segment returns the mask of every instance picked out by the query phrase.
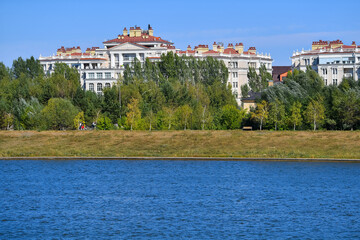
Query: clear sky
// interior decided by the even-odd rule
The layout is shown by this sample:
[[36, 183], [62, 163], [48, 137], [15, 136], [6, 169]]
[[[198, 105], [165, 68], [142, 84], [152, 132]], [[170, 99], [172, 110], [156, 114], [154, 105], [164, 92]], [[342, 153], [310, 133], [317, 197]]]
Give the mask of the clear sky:
[[52, 55], [61, 46], [69, 47], [80, 46], [84, 52], [87, 47], [96, 46], [103, 47], [102, 42], [106, 39], [115, 38], [124, 28], [136, 25], [146, 29], [150, 23], [154, 30], [154, 35], [173, 42], [177, 48], [185, 49], [188, 44], [192, 46], [200, 44], [212, 45], [214, 41], [218, 42], [231, 43], [243, 42], [245, 49], [251, 46], [255, 46], [259, 52], [270, 53], [274, 61], [273, 65], [290, 65], [289, 58], [294, 50], [309, 49], [313, 40], [332, 40], [341, 39], [346, 44], [356, 41], [360, 46], [360, 20], [359, 16], [360, 0], [310, 0], [287, 1], [263, 0], [242, 1], [238, 0], [206, 1], [164, 1], [160, 0], [142, 1], [135, 0], [127, 1], [115, 1], [105, 0], [99, 1], [85, 0], [60, 1], [20, 0], [0, 0], [0, 61], [8, 66], [12, 66], [12, 61], [20, 56], [26, 58]]

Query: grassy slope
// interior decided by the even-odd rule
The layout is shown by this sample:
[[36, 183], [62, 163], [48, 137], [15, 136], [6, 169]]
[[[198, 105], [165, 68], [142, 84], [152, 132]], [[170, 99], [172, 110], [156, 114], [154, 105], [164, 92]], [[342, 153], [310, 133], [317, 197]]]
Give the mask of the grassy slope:
[[278, 132], [260, 131], [247, 132], [239, 131], [160, 131], [156, 132], [138, 131], [48, 131], [41, 132], [28, 131], [0, 131], [0, 157], [27, 156], [62, 156], [125, 157], [137, 156], [166, 157], [261, 157], [320, 158], [360, 158], [360, 132], [347, 132], [335, 131], [317, 132], [303, 131], [299, 132], [285, 131]]

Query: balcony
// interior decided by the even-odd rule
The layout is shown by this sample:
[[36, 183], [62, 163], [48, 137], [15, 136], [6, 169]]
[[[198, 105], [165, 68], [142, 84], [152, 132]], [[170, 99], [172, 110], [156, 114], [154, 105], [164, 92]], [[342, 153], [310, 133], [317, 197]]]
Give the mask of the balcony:
[[352, 78], [353, 74], [351, 73], [345, 73], [344, 76], [346, 78]]

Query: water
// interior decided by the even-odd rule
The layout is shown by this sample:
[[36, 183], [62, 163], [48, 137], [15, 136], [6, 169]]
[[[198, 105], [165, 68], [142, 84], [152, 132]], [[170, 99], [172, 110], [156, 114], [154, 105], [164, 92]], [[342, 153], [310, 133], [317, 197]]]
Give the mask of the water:
[[342, 163], [253, 162], [191, 161], [111, 161], [0, 161], [0, 239], [186, 239], [360, 239], [360, 164]]

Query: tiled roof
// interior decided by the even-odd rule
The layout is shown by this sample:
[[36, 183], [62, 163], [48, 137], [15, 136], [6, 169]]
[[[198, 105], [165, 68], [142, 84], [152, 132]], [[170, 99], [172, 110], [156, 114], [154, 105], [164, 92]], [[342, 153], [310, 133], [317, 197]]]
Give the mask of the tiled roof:
[[224, 50], [224, 54], [238, 54], [238, 53], [235, 49], [231, 48], [228, 48]]
[[202, 53], [204, 54], [219, 54], [219, 52], [212, 50], [208, 51]]
[[160, 42], [170, 44], [172, 44], [168, 41], [164, 40], [159, 37], [152, 36], [148, 35], [145, 35], [148, 37], [143, 38], [144, 35], [140, 36], [142, 37], [138, 37], [122, 36], [122, 34], [120, 39], [117, 38], [103, 42], [104, 44], [109, 43], [123, 43], [128, 42], [132, 43], [143, 42]]

